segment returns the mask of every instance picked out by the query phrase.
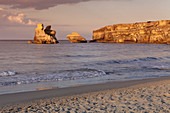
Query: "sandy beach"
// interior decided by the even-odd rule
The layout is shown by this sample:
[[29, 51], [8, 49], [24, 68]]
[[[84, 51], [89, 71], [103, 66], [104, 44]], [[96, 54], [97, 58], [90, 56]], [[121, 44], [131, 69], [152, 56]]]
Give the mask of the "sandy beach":
[[93, 113], [92, 112], [104, 113], [109, 112], [122, 113], [120, 112], [135, 113], [139, 112], [144, 113], [170, 113], [170, 77], [159, 77], [161, 78], [156, 78], [140, 80], [121, 82], [89, 85], [85, 86], [78, 86], [62, 89], [54, 89], [46, 90], [31, 92], [20, 93], [16, 94], [0, 95], [1, 102], [0, 103], [1, 109], [0, 107], [0, 112], [4, 113], [7, 112], [37, 112], [41, 113], [42, 112], [49, 112], [53, 113], [58, 112], [69, 113], [82, 112], [86, 113], [87, 112]]

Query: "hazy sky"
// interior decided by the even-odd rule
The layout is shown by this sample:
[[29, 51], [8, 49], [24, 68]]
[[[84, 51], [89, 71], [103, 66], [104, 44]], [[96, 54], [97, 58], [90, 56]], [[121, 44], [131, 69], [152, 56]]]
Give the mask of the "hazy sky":
[[66, 39], [66, 35], [70, 34], [72, 32], [77, 32], [87, 39], [91, 39], [93, 30], [95, 30], [104, 26], [122, 23], [129, 23], [149, 21], [162, 20], [170, 20], [170, 0], [0, 0], [0, 39], [13, 39], [32, 40], [34, 36], [34, 31], [37, 23], [42, 23], [46, 26], [47, 24], [52, 25], [52, 29], [57, 31], [56, 35], [58, 40], [62, 40]]

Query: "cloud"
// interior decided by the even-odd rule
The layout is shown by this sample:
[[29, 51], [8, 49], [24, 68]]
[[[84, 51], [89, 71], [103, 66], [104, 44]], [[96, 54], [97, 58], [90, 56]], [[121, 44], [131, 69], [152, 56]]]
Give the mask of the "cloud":
[[7, 16], [7, 18], [9, 21], [18, 23], [26, 25], [35, 25], [36, 23], [29, 19], [27, 19], [23, 13], [18, 13], [20, 14]]
[[70, 4], [89, 1], [91, 0], [0, 0], [0, 5], [7, 5], [12, 7], [10, 8], [34, 8], [38, 10], [45, 9], [50, 8], [48, 7], [52, 7], [62, 4]]
[[[37, 10], [47, 9], [51, 7], [57, 6], [63, 4], [73, 4], [82, 2], [95, 1], [107, 1], [105, 0], [0, 0], [0, 5], [7, 5], [12, 7], [10, 8], [33, 8]], [[110, 0], [106, 0], [108, 1]], [[118, 0], [114, 0], [116, 1]]]
[[0, 24], [4, 24], [3, 25], [6, 23], [7, 24], [14, 24], [29, 25], [36, 25], [38, 22], [36, 20], [29, 18], [28, 18], [23, 14], [25, 13], [20, 13], [14, 12], [7, 10], [6, 10], [2, 8], [0, 8], [0, 22], [1, 20]]

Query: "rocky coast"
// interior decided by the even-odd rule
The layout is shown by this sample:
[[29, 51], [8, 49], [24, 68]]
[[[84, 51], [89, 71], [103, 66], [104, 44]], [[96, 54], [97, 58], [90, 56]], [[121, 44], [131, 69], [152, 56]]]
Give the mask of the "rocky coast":
[[55, 44], [59, 43], [57, 40], [56, 36], [55, 38], [56, 31], [52, 30], [51, 29], [51, 25], [47, 25], [47, 26], [44, 30], [44, 25], [42, 24], [37, 24], [37, 28], [35, 29], [35, 33], [34, 40], [32, 41], [28, 41], [28, 43], [44, 44]]
[[[92, 40], [88, 41], [90, 42], [109, 43], [143, 43], [162, 44], [170, 44], [170, 20], [161, 20], [159, 21], [151, 21], [134, 23], [124, 24], [118, 24], [106, 26], [99, 29], [93, 31], [93, 35]], [[51, 29], [51, 25], [48, 25], [44, 30], [44, 25], [42, 24], [37, 24], [37, 29], [36, 27], [35, 32], [34, 41], [28, 41], [28, 43], [47, 44], [54, 44], [59, 43], [57, 40], [56, 36], [55, 38], [56, 31], [52, 30]], [[72, 43], [87, 43], [87, 40], [78, 33], [74, 32], [73, 33], [66, 36], [68, 40]]]
[[124, 24], [118, 24], [106, 26], [97, 30], [94, 30], [93, 33], [93, 41], [105, 43], [147, 43], [166, 44], [170, 44], [170, 20], [162, 20], [160, 21], [152, 21], [136, 23]]

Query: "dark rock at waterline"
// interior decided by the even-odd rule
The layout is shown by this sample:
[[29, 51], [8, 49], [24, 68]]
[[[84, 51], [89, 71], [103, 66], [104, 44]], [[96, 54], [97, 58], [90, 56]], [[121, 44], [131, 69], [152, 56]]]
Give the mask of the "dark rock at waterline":
[[98, 41], [96, 40], [90, 40], [87, 42], [92, 43], [94, 43]]

